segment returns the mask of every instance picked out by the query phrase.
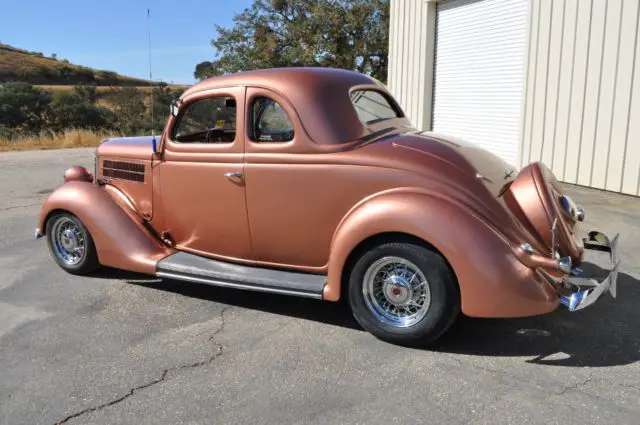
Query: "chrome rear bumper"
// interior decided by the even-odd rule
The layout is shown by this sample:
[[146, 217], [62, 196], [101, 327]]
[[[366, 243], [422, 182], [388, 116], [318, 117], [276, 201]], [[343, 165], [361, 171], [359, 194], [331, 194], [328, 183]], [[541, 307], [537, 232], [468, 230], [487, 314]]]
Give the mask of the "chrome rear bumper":
[[593, 278], [580, 276], [581, 272], [578, 268], [573, 270], [571, 275], [563, 280], [564, 287], [571, 293], [559, 295], [560, 301], [565, 306], [571, 311], [576, 311], [587, 307], [593, 304], [607, 291], [615, 298], [617, 289], [617, 281], [619, 262], [617, 255], [617, 251], [618, 233], [611, 239], [601, 232], [591, 231], [588, 238], [584, 239], [584, 248], [590, 250], [595, 250], [609, 253], [612, 268], [607, 277], [600, 282]]

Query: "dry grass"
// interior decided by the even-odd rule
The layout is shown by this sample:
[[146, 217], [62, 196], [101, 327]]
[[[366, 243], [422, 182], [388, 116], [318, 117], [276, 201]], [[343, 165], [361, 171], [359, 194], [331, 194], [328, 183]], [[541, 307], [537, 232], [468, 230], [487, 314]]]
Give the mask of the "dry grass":
[[68, 130], [63, 133], [56, 134], [48, 133], [43, 133], [38, 136], [21, 138], [9, 140], [0, 139], [0, 152], [15, 151], [53, 149], [88, 147], [95, 147], [106, 138], [114, 136], [114, 134], [98, 133], [86, 130]]

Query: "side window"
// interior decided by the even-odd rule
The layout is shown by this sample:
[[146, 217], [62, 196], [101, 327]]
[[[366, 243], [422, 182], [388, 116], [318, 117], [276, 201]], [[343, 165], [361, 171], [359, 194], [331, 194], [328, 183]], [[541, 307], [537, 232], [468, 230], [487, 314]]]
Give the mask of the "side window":
[[271, 99], [264, 97], [258, 97], [253, 100], [252, 109], [252, 129], [251, 140], [258, 142], [287, 142], [292, 140], [294, 136], [294, 131], [293, 126], [285, 110], [278, 103]]
[[236, 100], [232, 97], [227, 97], [222, 96], [198, 100], [188, 105], [186, 110], [182, 114], [174, 128], [172, 138], [178, 142], [187, 143], [230, 143], [235, 140], [236, 126]]
[[356, 90], [350, 93], [351, 100], [355, 108], [360, 121], [364, 124], [370, 124], [387, 119], [401, 117], [402, 115], [382, 93], [372, 90]]

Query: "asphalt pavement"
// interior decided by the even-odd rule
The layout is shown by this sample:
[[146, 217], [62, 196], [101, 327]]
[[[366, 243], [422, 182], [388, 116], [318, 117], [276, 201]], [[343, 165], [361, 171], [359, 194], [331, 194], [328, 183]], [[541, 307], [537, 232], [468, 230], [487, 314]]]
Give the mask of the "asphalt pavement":
[[[640, 199], [567, 185], [568, 193], [586, 209], [586, 227], [619, 234], [622, 264], [616, 301], [608, 296], [593, 307], [573, 314], [563, 310], [542, 317], [502, 320], [461, 318], [436, 346], [424, 350], [403, 348], [382, 342], [360, 329], [343, 304], [210, 287], [107, 270], [93, 277], [75, 277], [60, 270], [49, 257], [45, 240], [32, 240], [39, 206], [48, 193], [61, 184], [64, 170], [75, 163], [93, 168], [93, 149], [0, 154], [0, 424], [213, 424], [332, 424], [524, 424], [533, 423], [638, 425], [640, 416]], [[604, 259], [595, 255], [586, 266], [597, 270]]]

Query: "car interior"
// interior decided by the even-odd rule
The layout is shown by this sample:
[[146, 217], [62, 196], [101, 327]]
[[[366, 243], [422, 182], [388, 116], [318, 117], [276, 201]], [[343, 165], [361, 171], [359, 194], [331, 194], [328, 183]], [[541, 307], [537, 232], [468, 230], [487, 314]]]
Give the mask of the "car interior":
[[236, 125], [236, 100], [232, 97], [215, 97], [196, 101], [187, 107], [186, 111], [178, 118], [178, 123], [174, 128], [174, 140], [183, 143], [229, 143], [235, 141]]

